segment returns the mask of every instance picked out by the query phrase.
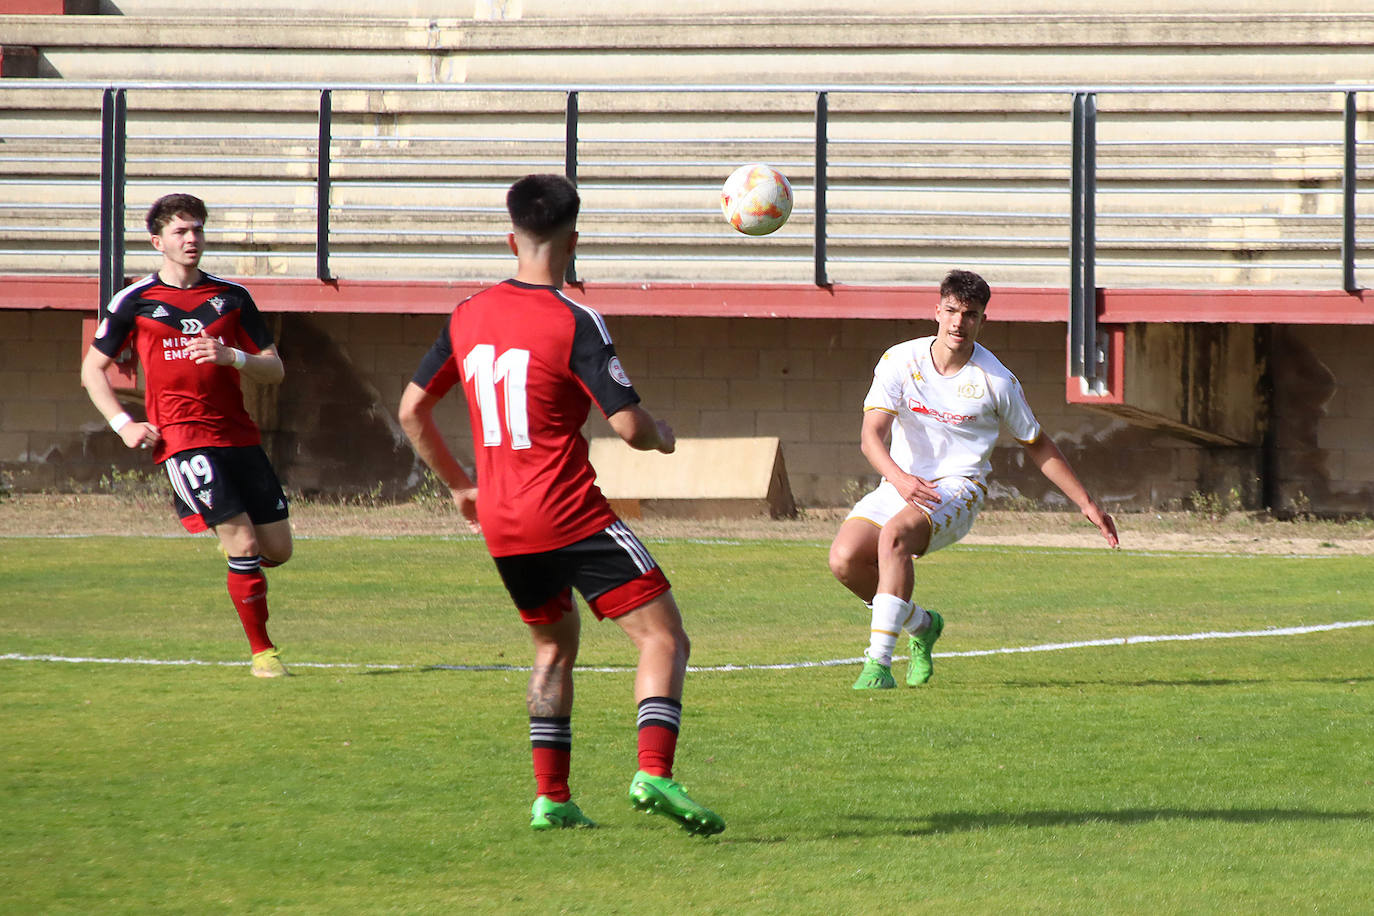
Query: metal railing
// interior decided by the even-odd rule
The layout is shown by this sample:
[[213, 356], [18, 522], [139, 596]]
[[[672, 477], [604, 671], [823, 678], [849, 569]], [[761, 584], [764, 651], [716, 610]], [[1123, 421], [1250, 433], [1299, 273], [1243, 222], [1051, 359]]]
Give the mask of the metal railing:
[[[1360, 238], [1357, 189], [1374, 171], [1359, 164], [1358, 97], [1371, 87], [1267, 86], [744, 86], [372, 85], [88, 83], [6, 79], [0, 93], [100, 90], [98, 263], [102, 299], [124, 281], [126, 191], [167, 183], [176, 166], [202, 165], [197, 184], [254, 185], [313, 192], [313, 228], [301, 224], [302, 202], [253, 204], [259, 218], [279, 214], [264, 244], [260, 225], [217, 227], [245, 241], [220, 247], [236, 255], [315, 259], [314, 276], [331, 281], [348, 261], [482, 260], [500, 256], [503, 211], [495, 197], [518, 173], [561, 170], [577, 183], [626, 197], [652, 197], [652, 206], [588, 208], [584, 239], [634, 238], [607, 253], [584, 253], [568, 269], [571, 282], [585, 263], [717, 265], [733, 257], [776, 266], [789, 278], [796, 265], [810, 263], [809, 282], [826, 287], [862, 268], [883, 282], [908, 282], [912, 265], [948, 265], [953, 259], [1042, 270], [1067, 278], [1071, 371], [1092, 383], [1101, 368], [1095, 315], [1100, 268], [1167, 278], [1171, 271], [1260, 261], [1333, 278], [1327, 287], [1357, 290], [1357, 254], [1371, 244]], [[251, 139], [227, 132], [186, 138], [165, 128], [130, 132], [130, 92], [141, 101], [133, 112], [159, 112], [158, 93], [187, 93], [317, 97], [315, 112], [297, 108], [291, 129], [276, 128]], [[812, 205], [799, 200], [793, 223], [766, 243], [722, 253], [722, 233], [709, 202], [730, 166], [760, 158], [787, 171]], [[1212, 136], [1165, 137], [1132, 104], [1157, 95], [1221, 98], [1217, 111], [1244, 97], [1300, 99], [1307, 136], [1246, 136], [1218, 123]], [[363, 97], [432, 94], [520, 98], [526, 113], [489, 126], [477, 110], [429, 117], [427, 132], [389, 135]], [[929, 100], [1007, 96], [1000, 112], [1014, 124], [966, 117], [969, 133], [922, 134], [960, 106]], [[31, 179], [4, 176], [6, 222], [29, 207], [83, 210], [80, 203], [23, 203], [17, 190]], [[442, 227], [372, 229], [348, 222], [402, 214], [446, 220]], [[676, 110], [626, 115], [615, 102], [631, 97], [673, 100]], [[909, 107], [919, 114], [855, 117], [856, 98]], [[28, 161], [53, 166], [59, 157], [5, 153], [0, 144], [0, 163], [9, 175]], [[88, 176], [45, 180], [46, 187], [89, 187]], [[195, 142], [241, 145], [232, 155], [192, 148]], [[44, 134], [13, 132], [6, 138], [41, 148]], [[61, 166], [79, 171], [81, 152], [63, 152]], [[674, 132], [685, 109], [701, 124]], [[492, 204], [473, 204], [467, 192], [482, 192]], [[70, 242], [51, 251], [79, 256]], [[1103, 126], [1121, 135], [1099, 138]], [[409, 194], [402, 204], [382, 198]]]

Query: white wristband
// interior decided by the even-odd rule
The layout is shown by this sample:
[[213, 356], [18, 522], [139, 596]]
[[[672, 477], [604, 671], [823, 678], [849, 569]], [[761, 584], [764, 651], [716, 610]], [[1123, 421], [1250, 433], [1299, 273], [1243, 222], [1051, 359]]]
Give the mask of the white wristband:
[[237, 369], [241, 369], [246, 365], [247, 354], [242, 350], [235, 348], [230, 348], [233, 355], [232, 362], [232, 366]]
[[122, 412], [109, 420], [108, 422], [112, 430], [118, 434], [122, 428], [132, 422], [132, 417], [126, 412]]

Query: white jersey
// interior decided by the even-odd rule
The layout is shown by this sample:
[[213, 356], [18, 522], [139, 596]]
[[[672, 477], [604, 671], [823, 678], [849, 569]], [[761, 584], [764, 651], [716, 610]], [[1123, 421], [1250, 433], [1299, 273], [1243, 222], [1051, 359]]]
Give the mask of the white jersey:
[[952, 476], [984, 480], [990, 471], [990, 455], [1003, 427], [1023, 445], [1038, 440], [1041, 430], [1016, 377], [987, 349], [976, 343], [970, 360], [953, 376], [943, 377], [935, 368], [931, 353], [934, 336], [902, 342], [888, 349], [875, 367], [873, 384], [864, 402], [864, 410], [882, 410], [896, 417], [891, 436], [890, 455], [908, 473], [932, 480]]

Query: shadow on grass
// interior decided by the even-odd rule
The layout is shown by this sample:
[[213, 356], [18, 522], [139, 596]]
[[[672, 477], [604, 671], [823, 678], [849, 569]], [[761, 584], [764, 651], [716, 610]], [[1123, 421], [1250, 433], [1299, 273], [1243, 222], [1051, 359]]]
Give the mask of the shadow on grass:
[[1374, 676], [1345, 677], [1340, 676], [1317, 678], [1205, 678], [1171, 679], [1116, 680], [1106, 679], [1047, 679], [1002, 681], [987, 685], [994, 688], [1025, 689], [1103, 687], [1215, 687], [1248, 686], [1279, 683], [1340, 684], [1362, 684], [1374, 682]]
[[1247, 809], [1199, 809], [1161, 808], [1157, 809], [1127, 809], [1115, 811], [1078, 811], [1058, 810], [1015, 812], [968, 812], [958, 811], [928, 814], [917, 820], [925, 825], [895, 823], [889, 818], [862, 821], [869, 829], [859, 829], [828, 835], [837, 837], [860, 838], [888, 835], [914, 837], [1015, 828], [1075, 827], [1102, 824], [1138, 825], [1170, 820], [1213, 821], [1241, 824], [1257, 824], [1356, 821], [1374, 821], [1374, 811], [1329, 811], [1269, 808]]
[[365, 676], [385, 676], [403, 674], [462, 671], [469, 672], [529, 672], [529, 666], [523, 666], [498, 664], [492, 665], [462, 665], [436, 664], [422, 665], [417, 665], [370, 669], [365, 670], [358, 673]]
[[849, 830], [827, 831], [813, 836], [800, 832], [785, 835], [765, 834], [753, 836], [725, 833], [720, 838], [722, 844], [759, 845], [783, 844], [800, 840], [875, 839], [885, 836], [920, 837], [1021, 828], [1079, 827], [1106, 824], [1133, 826], [1173, 820], [1221, 822], [1239, 824], [1258, 824], [1374, 821], [1374, 811], [1326, 811], [1295, 809], [1190, 809], [1162, 808], [1158, 809], [1127, 809], [1116, 811], [1079, 811], [1057, 810], [1017, 812], [949, 812], [929, 814], [916, 820], [925, 824], [895, 821], [890, 817], [864, 818], [852, 815], [844, 819], [859, 825]]
[[[530, 664], [420, 664], [369, 669], [357, 673], [368, 676], [444, 672], [489, 672], [530, 673]], [[585, 673], [590, 670], [600, 672], [634, 673], [636, 669], [634, 665], [589, 665], [575, 670], [580, 673]]]

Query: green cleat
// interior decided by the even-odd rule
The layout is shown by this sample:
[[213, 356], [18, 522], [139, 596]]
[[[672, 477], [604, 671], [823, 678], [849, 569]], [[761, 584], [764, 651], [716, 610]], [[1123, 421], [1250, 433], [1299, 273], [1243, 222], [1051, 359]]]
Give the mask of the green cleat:
[[690, 834], [702, 836], [717, 834], [725, 830], [725, 822], [719, 815], [695, 802], [688, 795], [684, 787], [668, 778], [651, 775], [641, 770], [634, 775], [629, 791], [629, 798], [634, 807], [647, 814], [656, 813], [677, 821]]
[[593, 828], [597, 826], [594, 822], [587, 818], [575, 803], [570, 800], [565, 802], [554, 802], [546, 796], [541, 795], [536, 798], [532, 806], [530, 826], [535, 830], [544, 830], [564, 828]]
[[853, 685], [853, 689], [857, 690], [878, 689], [892, 689], [896, 687], [896, 683], [891, 671], [891, 665], [884, 665], [872, 658], [866, 658], [864, 666], [858, 678]]
[[289, 677], [289, 673], [280, 659], [280, 651], [275, 647], [253, 654], [251, 660], [251, 672], [255, 677], [264, 678], [274, 678]]
[[906, 684], [912, 687], [919, 686], [929, 681], [933, 673], [932, 649], [942, 632], [944, 624], [943, 617], [937, 612], [929, 610], [930, 622], [926, 630], [919, 635], [912, 635], [909, 641], [910, 661], [906, 677]]

